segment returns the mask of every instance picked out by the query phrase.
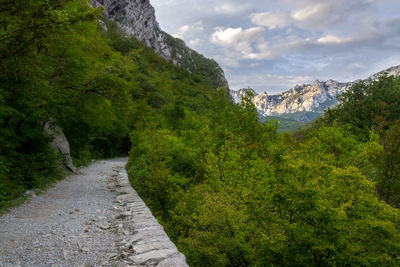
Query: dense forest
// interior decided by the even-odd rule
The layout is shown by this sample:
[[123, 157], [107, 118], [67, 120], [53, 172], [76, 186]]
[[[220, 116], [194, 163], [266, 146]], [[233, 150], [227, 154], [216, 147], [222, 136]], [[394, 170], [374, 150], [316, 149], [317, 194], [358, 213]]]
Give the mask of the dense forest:
[[399, 266], [399, 221], [400, 157], [400, 133], [399, 122], [400, 78], [383, 77], [378, 81], [373, 81], [369, 84], [359, 84], [341, 97], [342, 104], [331, 110], [321, 119], [292, 135], [277, 133], [277, 123], [259, 124], [256, 110], [248, 97], [239, 105], [232, 105], [226, 90], [220, 89], [211, 101], [210, 107], [205, 114], [197, 114], [187, 111], [175, 120], [178, 124], [167, 128], [132, 131], [132, 148], [128, 170], [134, 186], [147, 201], [164, 224], [168, 232], [193, 266]]
[[[102, 11], [90, 7], [85, 0], [0, 0], [0, 211], [10, 207], [26, 189], [43, 187], [63, 176], [59, 169], [59, 155], [49, 148], [50, 137], [43, 132], [43, 124], [53, 119], [64, 131], [71, 145], [71, 152], [76, 165], [88, 164], [90, 159], [115, 157], [129, 154], [128, 171], [132, 184], [165, 228], [170, 237], [186, 256], [191, 266], [400, 266], [400, 259], [400, 78], [382, 76], [379, 80], [358, 84], [340, 97], [341, 104], [327, 112], [324, 116], [291, 135], [278, 133], [278, 122], [260, 123], [257, 111], [250, 99], [245, 97], [241, 104], [233, 104], [226, 88], [215, 89], [210, 78], [188, 72], [164, 60], [135, 39], [125, 37], [115, 24], [102, 18]], [[99, 18], [105, 21], [107, 30], [98, 24]]]

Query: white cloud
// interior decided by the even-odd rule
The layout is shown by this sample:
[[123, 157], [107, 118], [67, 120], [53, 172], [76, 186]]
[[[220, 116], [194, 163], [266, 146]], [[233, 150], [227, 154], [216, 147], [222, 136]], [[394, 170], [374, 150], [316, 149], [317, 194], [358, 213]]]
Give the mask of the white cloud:
[[290, 24], [291, 23], [291, 19], [289, 15], [285, 13], [281, 12], [263, 12], [261, 13], [257, 13], [250, 15], [251, 20], [253, 24], [260, 26], [264, 26], [270, 29], [280, 28], [284, 28]]
[[197, 39], [191, 40], [189, 41], [189, 45], [192, 46], [198, 46], [196, 45], [200, 44], [201, 40], [200, 38], [195, 38]]
[[227, 49], [223, 52], [225, 53], [229, 52], [232, 56], [232, 53], [237, 52], [234, 56], [236, 61], [242, 59], [248, 58], [252, 58], [254, 53], [253, 49], [253, 45], [261, 42], [265, 42], [264, 37], [265, 29], [261, 27], [254, 27], [247, 29], [243, 30], [242, 28], [216, 28], [214, 33], [211, 36], [211, 42]]
[[215, 12], [221, 14], [227, 15], [231, 15], [241, 13], [247, 10], [251, 7], [249, 4], [240, 5], [233, 3], [227, 2], [220, 5], [215, 6], [214, 9]]
[[327, 16], [327, 11], [329, 11], [330, 7], [331, 6], [327, 3], [318, 3], [315, 5], [309, 6], [292, 11], [291, 14], [292, 18], [296, 21], [300, 21], [300, 22], [313, 20], [311, 21], [313, 21], [317, 19], [322, 19], [322, 18]]
[[236, 41], [239, 39], [240, 35], [242, 32], [242, 28], [229, 28], [217, 27], [211, 37], [211, 41], [216, 44], [222, 45], [223, 46], [227, 46], [231, 45]]
[[216, 44], [224, 46], [240, 45], [240, 42], [247, 42], [249, 43], [253, 41], [262, 37], [265, 29], [261, 27], [254, 27], [244, 30], [241, 27], [237, 28], [229, 28], [217, 27], [214, 32], [211, 36], [211, 41]]
[[351, 41], [351, 38], [342, 38], [332, 35], [327, 35], [318, 39], [317, 42], [323, 44], [339, 44], [349, 42]]
[[171, 34], [176, 38], [184, 39], [185, 35], [189, 34], [193, 34], [195, 32], [200, 32], [204, 31], [204, 28], [201, 21], [198, 21], [191, 25], [185, 25], [181, 26], [175, 34]]
[[243, 31], [242, 35], [241, 33], [241, 38], [243, 38], [245, 40], [251, 41], [260, 40], [264, 40], [263, 37], [265, 37], [265, 29], [261, 27], [253, 27]]

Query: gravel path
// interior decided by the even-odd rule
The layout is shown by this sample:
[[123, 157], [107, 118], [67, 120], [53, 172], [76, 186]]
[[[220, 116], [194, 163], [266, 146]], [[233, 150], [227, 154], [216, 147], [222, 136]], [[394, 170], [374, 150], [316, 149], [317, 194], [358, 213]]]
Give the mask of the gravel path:
[[[162, 260], [166, 263], [170, 262], [169, 255], [164, 255], [155, 260], [141, 258], [135, 248], [136, 243], [145, 242], [147, 250], [139, 253], [146, 253], [150, 252], [159, 256], [158, 248], [148, 247], [146, 240], [135, 238], [141, 232], [134, 228], [135, 218], [129, 215], [135, 214], [135, 210], [127, 210], [124, 206], [131, 203], [131, 208], [139, 207], [137, 214], [142, 214], [143, 209], [149, 210], [127, 182], [127, 175], [124, 169], [127, 159], [116, 159], [112, 160], [99, 161], [80, 171], [80, 174], [68, 176], [45, 193], [39, 196], [33, 197], [30, 202], [23, 205], [0, 218], [0, 266], [146, 266], [157, 266]], [[185, 260], [184, 256], [179, 253], [163, 231], [162, 227], [158, 226], [160, 230], [168, 241], [174, 250], [173, 257], [180, 257]], [[186, 266], [184, 261], [177, 264], [158, 265], [160, 266]], [[148, 217], [157, 223], [150, 213]], [[133, 201], [130, 196], [137, 197]], [[141, 260], [141, 262], [132, 262], [135, 260]], [[130, 244], [128, 240], [133, 239]]]

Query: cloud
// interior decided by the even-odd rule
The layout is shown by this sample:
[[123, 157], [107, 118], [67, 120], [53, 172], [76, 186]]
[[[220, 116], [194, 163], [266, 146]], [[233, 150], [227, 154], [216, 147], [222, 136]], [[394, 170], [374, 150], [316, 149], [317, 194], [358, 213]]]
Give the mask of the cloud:
[[240, 38], [240, 34], [242, 33], [242, 28], [229, 28], [217, 27], [211, 37], [211, 41], [216, 44], [224, 46], [229, 46], [233, 44]]
[[332, 7], [330, 3], [318, 3], [316, 5], [310, 6], [309, 6], [295, 10], [291, 12], [291, 17], [296, 21], [304, 22], [305, 21], [311, 21], [320, 20], [327, 17], [330, 14], [327, 14], [330, 10]]
[[217, 27], [214, 32], [211, 36], [211, 41], [216, 44], [223, 46], [235, 46], [239, 48], [243, 46], [243, 42], [248, 43], [256, 40], [262, 37], [265, 29], [261, 27], [254, 27], [247, 29], [243, 30], [241, 27], [237, 28], [229, 28]]
[[278, 81], [286, 83], [295, 84], [301, 84], [305, 82], [309, 82], [313, 80], [313, 77], [309, 76], [303, 76], [289, 75], [285, 75], [269, 74], [269, 73], [265, 75], [266, 78], [271, 80]]
[[270, 29], [280, 28], [284, 28], [290, 24], [291, 22], [290, 16], [288, 14], [281, 12], [261, 12], [263, 13], [259, 13], [251, 14], [250, 17], [253, 24], [266, 27]]
[[189, 45], [192, 46], [196, 46], [201, 43], [201, 39], [199, 38], [195, 38], [197, 39], [191, 40], [189, 41]]
[[[226, 49], [222, 52], [225, 54], [229, 54], [234, 56], [236, 62], [241, 59], [251, 58], [254, 53], [253, 44], [265, 42], [264, 37], [265, 29], [261, 27], [254, 27], [243, 30], [242, 28], [223, 28], [219, 27], [221, 28], [216, 28], [214, 32], [211, 36], [211, 42]], [[228, 62], [225, 59], [224, 62]]]
[[342, 38], [332, 35], [327, 35], [318, 39], [317, 42], [323, 44], [339, 44], [349, 42], [353, 39], [349, 38]]
[[245, 59], [260, 60], [270, 60], [284, 57], [284, 56], [292, 53], [295, 51], [299, 53], [303, 52], [313, 45], [313, 42], [301, 39], [297, 39], [290, 41], [286, 38], [285, 40], [277, 44], [271, 45], [265, 42], [261, 42], [255, 45], [256, 49], [251, 53], [244, 56]]
[[237, 58], [229, 56], [225, 54], [224, 56], [215, 56], [214, 59], [218, 61], [224, 68], [224, 69], [239, 68], [240, 66], [239, 60]]
[[234, 3], [227, 2], [220, 5], [216, 5], [213, 9], [216, 13], [221, 14], [227, 15], [231, 15], [244, 12], [245, 11], [252, 7], [251, 6], [250, 4], [243, 4], [239, 5]]
[[277, 56], [273, 53], [275, 52], [267, 46], [265, 46], [265, 48], [259, 51], [246, 54], [244, 57], [245, 59], [258, 60], [266, 60], [275, 58]]
[[195, 32], [200, 32], [204, 31], [204, 28], [201, 21], [198, 21], [191, 25], [185, 25], [181, 26], [175, 34], [171, 34], [176, 38], [184, 39], [185, 35], [189, 34], [193, 34]]
[[215, 59], [222, 65], [232, 88], [254, 86], [259, 91], [266, 90], [270, 91], [285, 90], [291, 87], [294, 82], [305, 82], [316, 79], [325, 80], [330, 78], [342, 81], [365, 78], [370, 74], [386, 67], [400, 64], [400, 12], [400, 1], [390, 0], [257, 0], [250, 1], [232, 0], [150, 0], [156, 9], [158, 19], [162, 28], [168, 32], [174, 32], [202, 54]]
[[290, 14], [293, 21], [297, 26], [304, 29], [319, 30], [323, 30], [348, 23], [350, 21], [358, 26], [360, 21], [364, 23], [363, 17], [369, 17], [370, 12], [375, 12], [376, 8], [374, 5], [374, 1], [370, 0], [326, 0], [322, 1], [318, 0], [300, 0], [297, 4], [296, 8], [292, 10]]

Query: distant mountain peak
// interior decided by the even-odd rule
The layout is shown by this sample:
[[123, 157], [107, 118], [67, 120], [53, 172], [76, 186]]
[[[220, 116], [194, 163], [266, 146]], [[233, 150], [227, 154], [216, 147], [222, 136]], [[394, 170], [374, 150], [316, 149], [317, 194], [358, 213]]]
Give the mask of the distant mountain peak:
[[[250, 90], [255, 93], [253, 100], [254, 103], [258, 111], [261, 116], [279, 116], [284, 114], [305, 113], [314, 113], [321, 114], [327, 109], [334, 106], [338, 103], [337, 96], [340, 95], [348, 90], [356, 83], [361, 80], [349, 82], [340, 82], [330, 79], [328, 81], [322, 81], [316, 80], [310, 84], [297, 85], [289, 90], [276, 95], [268, 95], [267, 93], [257, 94], [251, 88], [235, 91], [231, 90], [232, 97], [235, 103], [239, 103], [243, 95]], [[365, 81], [378, 79], [382, 74], [400, 76], [400, 64], [372, 75], [363, 81]], [[304, 123], [312, 117], [301, 119]]]
[[242, 99], [243, 96], [247, 95], [248, 91], [249, 92], [253, 93], [254, 96], [257, 96], [257, 94], [254, 89], [253, 89], [249, 87], [248, 88], [244, 88], [237, 90], [230, 90], [230, 94], [232, 98], [235, 103], [240, 103]]

